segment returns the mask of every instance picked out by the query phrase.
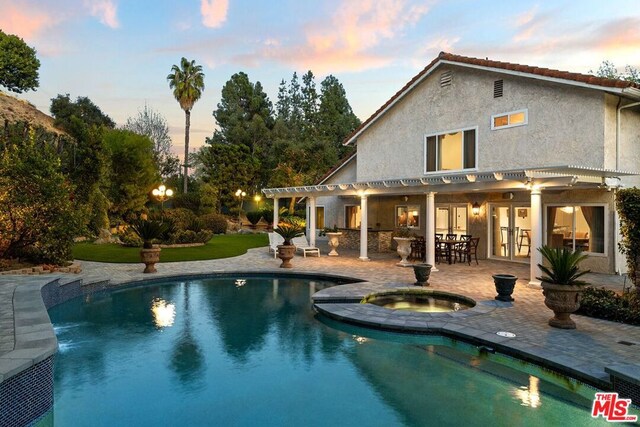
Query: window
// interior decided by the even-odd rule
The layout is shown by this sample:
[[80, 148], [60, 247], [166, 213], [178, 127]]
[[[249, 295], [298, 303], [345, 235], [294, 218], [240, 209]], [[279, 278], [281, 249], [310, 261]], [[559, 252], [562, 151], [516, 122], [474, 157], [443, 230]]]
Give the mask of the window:
[[528, 124], [528, 109], [494, 115], [491, 118], [491, 129], [493, 130], [506, 128], [520, 126]]
[[345, 208], [345, 228], [354, 229], [360, 228], [361, 220], [360, 206], [356, 205], [346, 205]]
[[451, 170], [471, 169], [476, 168], [477, 133], [475, 128], [471, 129], [465, 129], [441, 134], [427, 135], [425, 142], [425, 173], [429, 172]]
[[396, 227], [403, 227], [418, 228], [420, 225], [419, 219], [420, 219], [420, 205], [406, 205], [404, 206], [396, 206]]
[[547, 245], [555, 248], [564, 247], [587, 252], [599, 254], [605, 254], [605, 206], [601, 205], [579, 205], [575, 206], [547, 206], [547, 225], [546, 229]]

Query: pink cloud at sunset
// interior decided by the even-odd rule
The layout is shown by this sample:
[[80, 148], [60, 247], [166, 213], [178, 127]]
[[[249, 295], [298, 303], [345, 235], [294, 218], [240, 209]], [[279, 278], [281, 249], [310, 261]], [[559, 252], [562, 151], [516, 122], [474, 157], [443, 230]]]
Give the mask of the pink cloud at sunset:
[[229, 2], [228, 0], [201, 0], [201, 4], [200, 8], [202, 16], [202, 22], [205, 27], [215, 28], [221, 26], [226, 21], [228, 12]]
[[23, 5], [18, 6], [7, 0], [0, 0], [0, 10], [3, 10], [0, 14], [0, 27], [4, 32], [17, 35], [27, 40], [32, 40], [44, 30], [56, 23], [56, 19], [41, 10]]
[[413, 4], [405, 0], [367, 0], [358, 2], [342, 1], [328, 20], [306, 25], [303, 29], [303, 44], [267, 43], [257, 55], [294, 66], [315, 70], [320, 73], [344, 71], [358, 71], [366, 69], [382, 67], [390, 62], [391, 58], [374, 51], [386, 39], [392, 39], [417, 22], [429, 11], [425, 4]]

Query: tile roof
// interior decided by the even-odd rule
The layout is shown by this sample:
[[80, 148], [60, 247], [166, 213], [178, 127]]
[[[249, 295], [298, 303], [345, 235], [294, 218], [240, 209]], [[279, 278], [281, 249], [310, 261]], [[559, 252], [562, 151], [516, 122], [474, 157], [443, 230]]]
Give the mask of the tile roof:
[[599, 86], [606, 90], [606, 88], [615, 88], [619, 89], [630, 88], [640, 89], [640, 84], [624, 80], [604, 78], [586, 74], [576, 73], [551, 69], [492, 60], [475, 58], [444, 52], [440, 52], [440, 54], [406, 84], [375, 112], [357, 128], [344, 140], [344, 144], [346, 144], [363, 129], [376, 120], [381, 113], [389, 106], [399, 98], [410, 88], [426, 74], [427, 74], [441, 61], [446, 61], [450, 62], [518, 72], [542, 76], [550, 78], [573, 81], [590, 85]]

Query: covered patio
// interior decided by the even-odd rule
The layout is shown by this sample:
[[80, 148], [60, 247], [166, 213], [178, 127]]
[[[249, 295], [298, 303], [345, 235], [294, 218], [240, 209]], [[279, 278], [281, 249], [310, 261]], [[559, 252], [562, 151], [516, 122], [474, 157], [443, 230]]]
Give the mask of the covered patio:
[[[312, 245], [316, 244], [317, 225], [316, 208], [318, 199], [330, 197], [345, 198], [349, 197], [359, 201], [359, 260], [369, 261], [372, 255], [368, 244], [369, 234], [373, 224], [369, 217], [376, 214], [377, 206], [368, 204], [373, 199], [400, 197], [421, 200], [420, 205], [425, 209], [424, 224], [419, 230], [424, 237], [426, 249], [426, 262], [437, 267], [435, 262], [436, 196], [457, 197], [464, 202], [464, 208], [476, 223], [476, 229], [488, 234], [490, 216], [487, 203], [488, 195], [511, 194], [526, 195], [528, 221], [527, 238], [528, 249], [527, 254], [529, 284], [538, 288], [539, 282], [534, 278], [540, 275], [537, 266], [543, 260], [538, 251], [532, 249], [543, 245], [545, 232], [543, 221], [543, 194], [565, 191], [596, 191], [605, 193], [620, 186], [620, 177], [634, 174], [629, 172], [574, 166], [556, 166], [527, 169], [517, 169], [480, 172], [475, 171], [428, 173], [424, 177], [348, 183], [326, 183], [309, 186], [264, 189], [263, 193], [274, 201], [274, 228], [278, 223], [279, 199], [284, 198], [306, 198], [308, 209], [307, 223], [309, 240]], [[514, 241], [522, 243], [521, 233], [508, 238]], [[618, 224], [617, 215], [613, 208], [614, 224]], [[617, 267], [624, 262], [620, 259], [616, 259]], [[514, 233], [515, 227], [509, 227], [509, 233]], [[488, 245], [481, 248], [488, 254]], [[483, 202], [472, 204], [472, 200]], [[607, 201], [613, 199], [609, 194]]]

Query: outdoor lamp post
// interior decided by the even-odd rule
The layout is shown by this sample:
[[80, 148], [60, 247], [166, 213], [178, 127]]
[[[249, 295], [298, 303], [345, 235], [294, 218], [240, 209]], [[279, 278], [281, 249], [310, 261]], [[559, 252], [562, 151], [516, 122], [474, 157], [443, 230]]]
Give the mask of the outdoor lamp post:
[[240, 189], [239, 189], [235, 192], [235, 196], [239, 198], [240, 200], [240, 205], [239, 209], [238, 218], [239, 225], [241, 228], [241, 215], [243, 204], [244, 197], [246, 196], [246, 192], [245, 192]]
[[164, 202], [173, 196], [173, 190], [169, 189], [167, 189], [165, 185], [161, 185], [157, 188], [152, 190], [152, 194], [161, 204], [161, 218], [163, 221], [163, 208]]
[[260, 204], [262, 197], [258, 194], [256, 194], [253, 198], [256, 204], [257, 209], [260, 209]]

